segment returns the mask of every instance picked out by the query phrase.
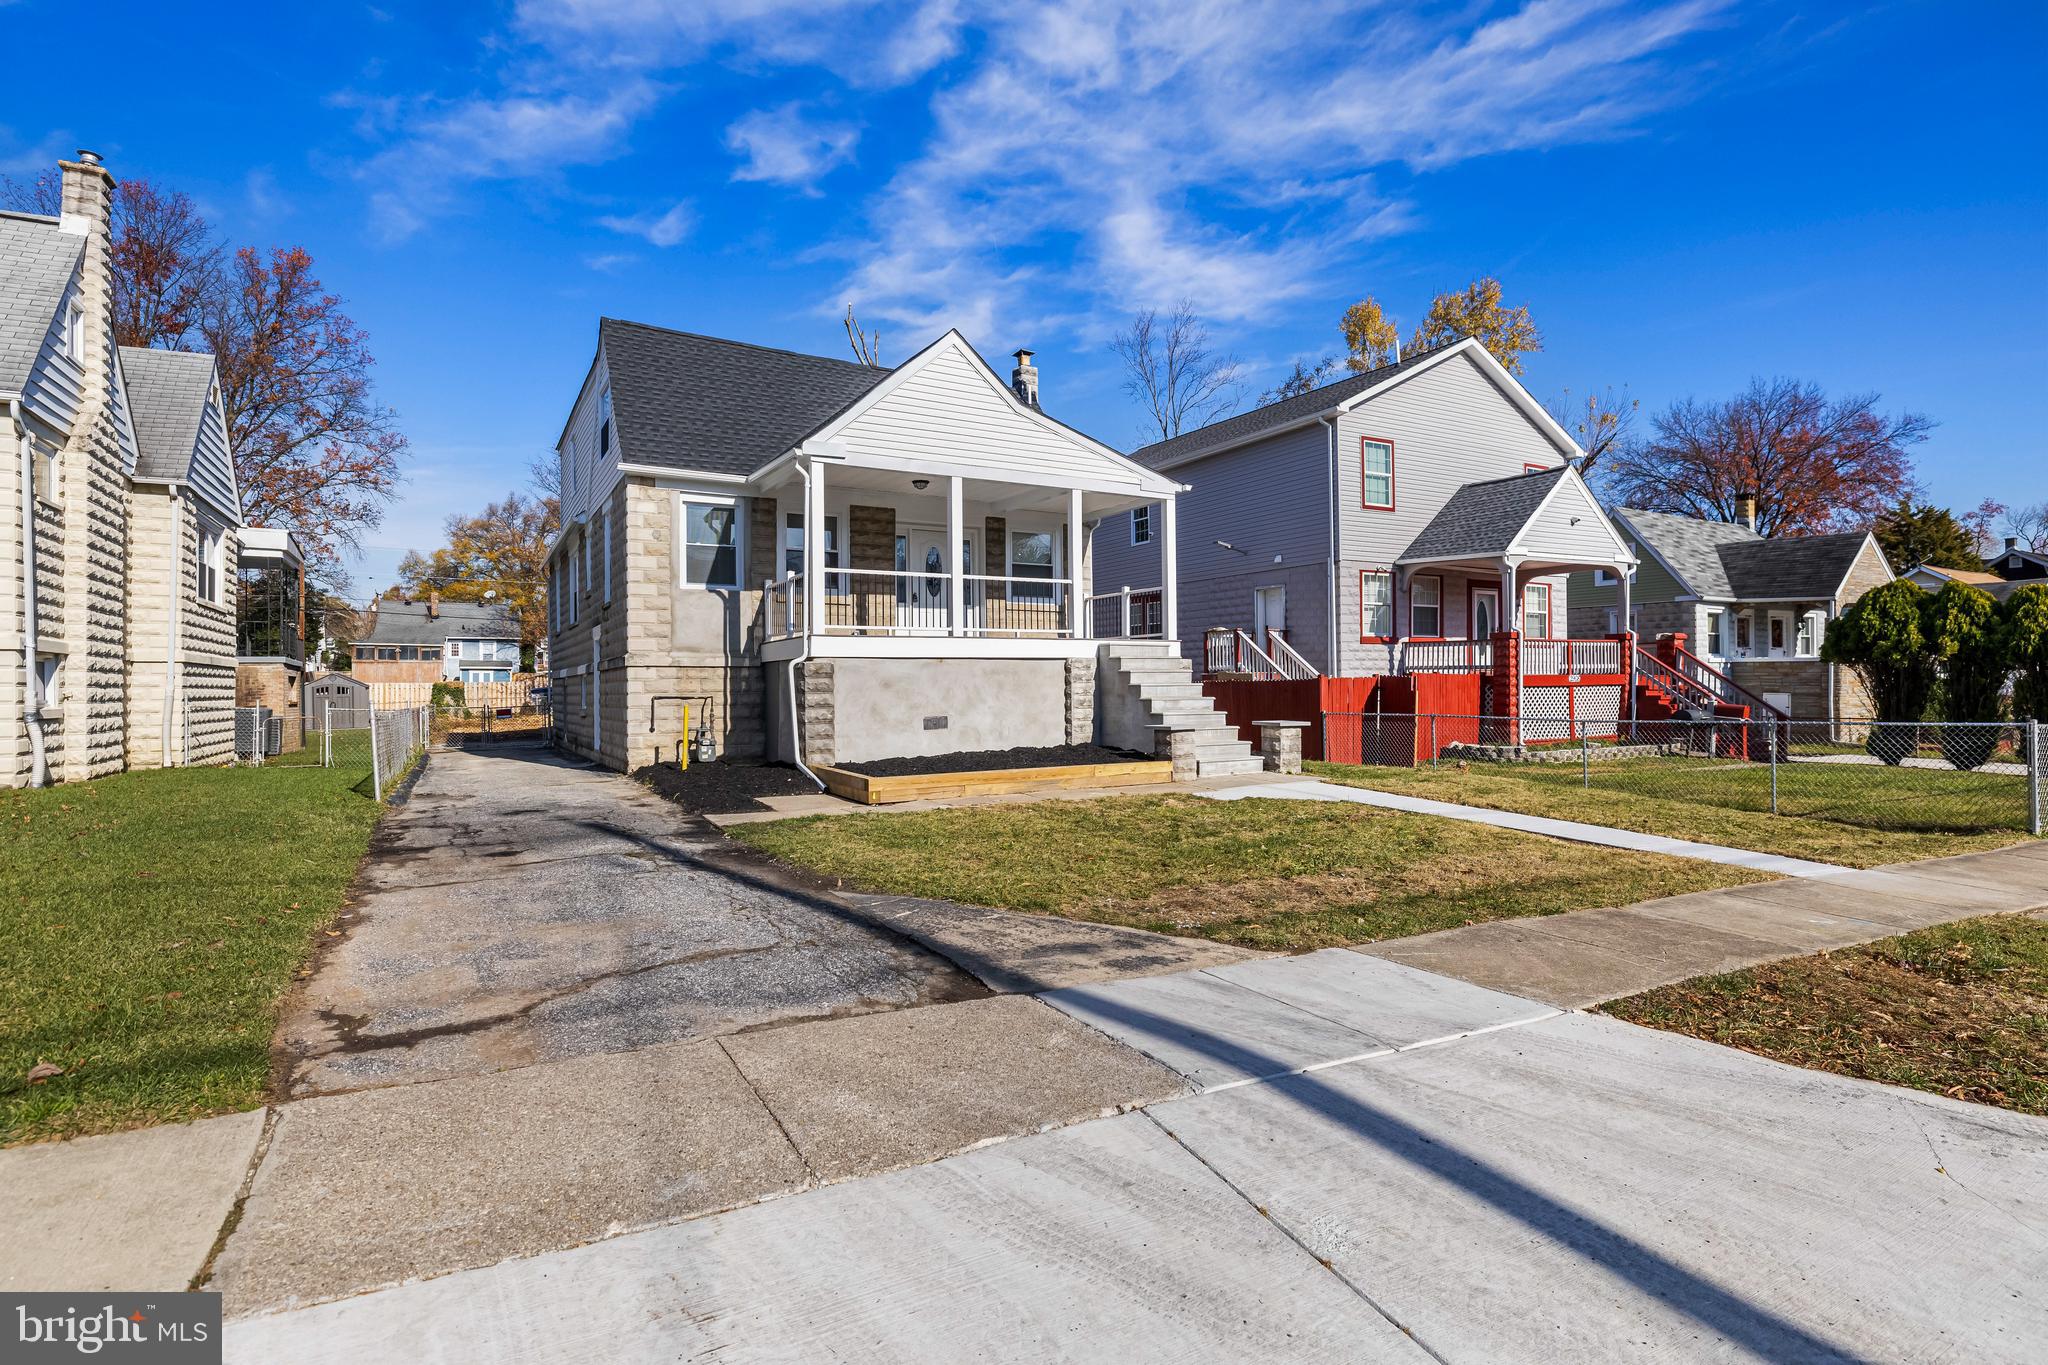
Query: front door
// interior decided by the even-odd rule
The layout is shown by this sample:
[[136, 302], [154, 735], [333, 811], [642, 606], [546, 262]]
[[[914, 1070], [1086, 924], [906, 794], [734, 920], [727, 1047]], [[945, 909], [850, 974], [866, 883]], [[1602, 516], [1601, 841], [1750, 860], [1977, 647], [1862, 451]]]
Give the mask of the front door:
[[1285, 586], [1258, 587], [1254, 593], [1254, 638], [1262, 649], [1272, 652], [1270, 633], [1277, 630], [1284, 634], [1286, 626], [1285, 600]]
[[1497, 588], [1475, 588], [1471, 589], [1471, 626], [1468, 637], [1474, 640], [1489, 640], [1500, 628], [1500, 594]]
[[[941, 528], [913, 527], [899, 539], [897, 601], [900, 627], [920, 632], [947, 632], [950, 628], [948, 605], [952, 561], [946, 551], [946, 534]], [[963, 583], [968, 606], [967, 623], [970, 629], [978, 624], [979, 614], [976, 608], [980, 598], [976, 582], [969, 580]], [[962, 573], [974, 573], [973, 539], [970, 535], [963, 542]]]

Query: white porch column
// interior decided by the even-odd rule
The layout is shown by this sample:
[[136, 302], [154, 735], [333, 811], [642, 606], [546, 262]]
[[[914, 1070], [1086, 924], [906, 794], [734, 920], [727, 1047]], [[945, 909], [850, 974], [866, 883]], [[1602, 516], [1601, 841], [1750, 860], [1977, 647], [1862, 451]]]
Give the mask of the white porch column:
[[1500, 630], [1519, 631], [1521, 614], [1520, 596], [1516, 579], [1516, 564], [1512, 560], [1502, 559], [1502, 606]]
[[1083, 496], [1080, 489], [1070, 489], [1069, 498], [1068, 570], [1070, 583], [1069, 608], [1071, 635], [1076, 639], [1088, 637], [1090, 626], [1083, 588], [1083, 568], [1085, 557], [1085, 530], [1083, 522]]
[[954, 636], [966, 635], [967, 618], [964, 585], [965, 567], [962, 563], [964, 532], [964, 485], [962, 476], [952, 475], [948, 482], [947, 527], [948, 540], [945, 562], [950, 565], [949, 602], [949, 632]]
[[825, 608], [826, 586], [824, 579], [825, 502], [823, 462], [810, 460], [805, 492], [804, 529], [804, 596], [807, 635], [822, 635], [826, 617]]
[[1625, 634], [1631, 630], [1630, 615], [1631, 611], [1629, 565], [1617, 564], [1612, 568], [1618, 583], [1618, 599], [1619, 609], [1617, 619], [1618, 632]]
[[1176, 501], [1170, 494], [1163, 502], [1163, 512], [1161, 546], [1163, 575], [1162, 580], [1162, 621], [1163, 639], [1179, 640], [1178, 621], [1177, 545]]

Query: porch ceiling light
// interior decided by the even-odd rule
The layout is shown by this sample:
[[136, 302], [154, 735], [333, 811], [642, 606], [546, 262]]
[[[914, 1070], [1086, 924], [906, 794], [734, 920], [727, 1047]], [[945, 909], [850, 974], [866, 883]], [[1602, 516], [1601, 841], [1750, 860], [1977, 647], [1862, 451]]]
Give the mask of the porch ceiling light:
[[912, 480], [912, 486], [914, 490], [922, 491], [928, 488], [930, 483], [929, 479], [923, 478], [917, 478]]

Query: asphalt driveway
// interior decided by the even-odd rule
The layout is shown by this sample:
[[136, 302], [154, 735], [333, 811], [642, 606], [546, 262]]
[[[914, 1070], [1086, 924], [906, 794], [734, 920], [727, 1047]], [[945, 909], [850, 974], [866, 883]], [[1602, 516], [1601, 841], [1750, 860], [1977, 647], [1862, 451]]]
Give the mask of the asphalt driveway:
[[280, 1030], [282, 1084], [292, 1097], [466, 1075], [746, 1031], [771, 1025], [982, 997], [988, 990], [945, 959], [823, 898], [630, 780], [532, 748], [434, 753], [407, 802], [384, 823], [360, 877], [357, 899], [288, 1003]]

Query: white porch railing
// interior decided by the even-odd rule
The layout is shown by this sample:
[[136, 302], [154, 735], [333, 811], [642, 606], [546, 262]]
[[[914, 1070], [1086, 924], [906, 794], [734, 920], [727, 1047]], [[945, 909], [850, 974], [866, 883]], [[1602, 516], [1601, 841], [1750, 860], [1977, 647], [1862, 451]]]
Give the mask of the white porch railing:
[[[821, 611], [823, 632], [831, 634], [914, 636], [945, 636], [955, 633], [952, 575], [944, 573], [837, 568], [825, 570]], [[1072, 586], [1064, 579], [962, 573], [963, 610], [958, 615], [958, 634], [976, 637], [1068, 638], [1075, 635]], [[765, 621], [768, 639], [794, 638], [808, 629], [805, 575], [793, 572], [764, 584]]]
[[1279, 629], [1268, 629], [1268, 641], [1272, 647], [1269, 652], [1274, 661], [1279, 665], [1288, 679], [1297, 680], [1309, 679], [1321, 676], [1319, 671], [1291, 646]]
[[1163, 587], [1133, 588], [1126, 586], [1115, 592], [1092, 594], [1085, 599], [1084, 616], [1088, 623], [1090, 637], [1099, 639], [1140, 638], [1159, 639], [1164, 637]]
[[1422, 673], [1462, 673], [1491, 671], [1493, 643], [1489, 640], [1451, 640], [1429, 641], [1403, 640], [1398, 643], [1395, 661], [1396, 672], [1405, 674]]
[[1523, 639], [1520, 648], [1521, 673], [1525, 676], [1537, 675], [1550, 676], [1576, 674], [1618, 674], [1624, 671], [1621, 642], [1613, 639]]
[[1227, 627], [1215, 627], [1205, 633], [1205, 674], [1233, 676], [1255, 680], [1308, 680], [1321, 675], [1297, 653], [1284, 645], [1284, 640], [1276, 640], [1285, 661], [1262, 649], [1244, 630]]

